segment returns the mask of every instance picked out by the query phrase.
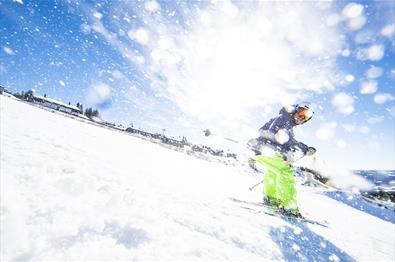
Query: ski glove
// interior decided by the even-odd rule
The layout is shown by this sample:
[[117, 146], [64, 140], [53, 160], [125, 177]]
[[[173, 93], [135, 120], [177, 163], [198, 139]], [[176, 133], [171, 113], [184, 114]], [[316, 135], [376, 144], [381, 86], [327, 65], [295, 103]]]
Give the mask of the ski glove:
[[305, 155], [310, 156], [315, 154], [316, 153], [316, 149], [312, 147], [308, 147], [308, 148], [305, 153]]

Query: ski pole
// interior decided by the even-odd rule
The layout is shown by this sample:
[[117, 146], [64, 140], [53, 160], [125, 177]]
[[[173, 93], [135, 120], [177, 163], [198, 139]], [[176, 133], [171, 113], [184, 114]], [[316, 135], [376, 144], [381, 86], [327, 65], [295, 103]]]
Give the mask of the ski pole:
[[231, 138], [225, 137], [219, 134], [212, 133], [209, 129], [205, 129], [207, 130], [203, 130], [203, 131], [206, 137], [207, 136], [213, 135], [221, 138], [227, 140], [236, 144], [241, 144], [241, 142]]
[[304, 157], [306, 156], [304, 155], [302, 155], [302, 156], [292, 161], [292, 163], [296, 162], [303, 158]]
[[260, 182], [256, 184], [251, 187], [249, 187], [250, 192], [251, 191], [256, 187], [264, 182], [264, 180], [260, 181]]

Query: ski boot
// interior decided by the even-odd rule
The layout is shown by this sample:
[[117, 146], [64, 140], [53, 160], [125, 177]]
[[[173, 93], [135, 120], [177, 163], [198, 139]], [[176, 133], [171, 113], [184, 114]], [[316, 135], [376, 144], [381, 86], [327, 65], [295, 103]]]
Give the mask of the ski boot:
[[298, 218], [303, 218], [302, 214], [300, 213], [298, 209], [287, 209], [283, 207], [280, 207], [279, 210], [280, 213], [286, 216]]
[[280, 214], [291, 217], [299, 218], [303, 218], [303, 217], [297, 208], [295, 209], [288, 209], [284, 207], [280, 200], [271, 197], [267, 197], [265, 196], [263, 200], [264, 205], [272, 207], [276, 209]]
[[263, 201], [264, 205], [271, 206], [276, 208], [280, 208], [281, 207], [281, 203], [280, 200], [270, 197], [265, 196], [263, 199]]

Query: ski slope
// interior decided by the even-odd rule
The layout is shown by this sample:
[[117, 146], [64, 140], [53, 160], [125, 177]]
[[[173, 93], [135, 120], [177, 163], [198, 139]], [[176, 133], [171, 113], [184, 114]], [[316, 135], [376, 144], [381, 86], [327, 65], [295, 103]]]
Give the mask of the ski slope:
[[262, 178], [247, 172], [243, 168], [228, 166], [195, 158], [125, 134], [96, 126], [36, 107], [5, 96], [0, 96], [1, 120], [1, 160], [0, 164], [1, 192], [0, 218], [1, 224], [1, 261], [26, 260], [78, 260], [179, 261], [202, 260], [263, 261], [267, 260], [310, 261], [395, 261], [395, 229], [393, 212], [363, 203], [366, 212], [318, 188], [299, 186], [298, 199], [301, 211], [311, 219], [328, 221], [328, 228], [251, 212], [229, 199], [234, 198], [257, 202], [262, 199], [262, 187], [251, 192], [247, 189]]

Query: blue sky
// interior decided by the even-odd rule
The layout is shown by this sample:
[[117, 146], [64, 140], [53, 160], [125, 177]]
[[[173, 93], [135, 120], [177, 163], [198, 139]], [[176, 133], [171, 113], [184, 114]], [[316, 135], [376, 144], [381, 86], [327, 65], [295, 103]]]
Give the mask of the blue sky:
[[240, 145], [231, 145], [216, 137], [204, 137], [201, 130], [209, 128], [214, 132], [243, 142], [256, 135], [256, 130], [277, 113], [282, 105], [308, 100], [313, 104], [315, 112], [313, 120], [295, 130], [298, 139], [317, 148], [317, 160], [330, 165], [353, 169], [395, 169], [395, 47], [394, 43], [395, 7], [391, 1], [327, 1], [323, 2], [185, 1], [34, 1], [20, 0], [0, 2], [0, 82], [12, 91], [35, 89], [37, 93], [68, 102], [77, 103], [98, 108], [105, 120], [126, 125], [132, 123], [137, 127], [154, 132], [163, 132], [176, 138], [184, 135], [193, 142], [207, 144], [231, 150], [240, 150]]

